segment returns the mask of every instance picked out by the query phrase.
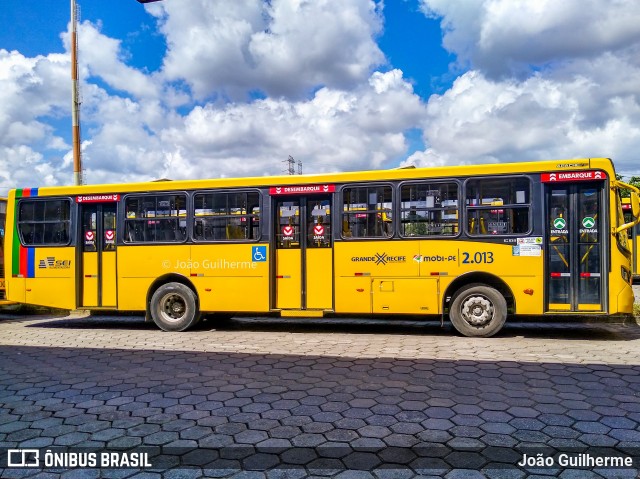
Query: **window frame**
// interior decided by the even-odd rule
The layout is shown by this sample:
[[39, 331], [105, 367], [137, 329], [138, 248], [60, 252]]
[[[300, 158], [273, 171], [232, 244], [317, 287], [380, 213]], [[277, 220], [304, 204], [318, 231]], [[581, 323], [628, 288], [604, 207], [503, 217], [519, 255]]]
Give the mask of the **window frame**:
[[[463, 230], [462, 226], [463, 218], [462, 198], [463, 186], [462, 182], [454, 178], [429, 178], [431, 179], [403, 181], [397, 185], [398, 194], [397, 198], [397, 210], [396, 214], [398, 218], [397, 227], [398, 236], [403, 239], [408, 240], [423, 240], [428, 239], [441, 240], [456, 239], [460, 237]], [[407, 236], [402, 233], [402, 213], [411, 208], [403, 208], [402, 203], [402, 189], [407, 186], [422, 185], [434, 185], [437, 184], [454, 184], [457, 188], [457, 203], [458, 221], [457, 219], [458, 230], [456, 234], [450, 235], [441, 235], [443, 234]], [[441, 207], [425, 208], [420, 208], [420, 211], [444, 210], [445, 208]]]
[[[353, 183], [341, 185], [338, 203], [339, 215], [337, 221], [339, 225], [340, 238], [347, 241], [376, 240], [391, 240], [398, 236], [397, 232], [396, 210], [396, 184], [389, 182], [373, 182], [369, 183]], [[381, 187], [388, 187], [391, 191], [391, 197], [390, 201], [391, 205], [390, 212], [392, 216], [391, 221], [391, 234], [387, 236], [358, 236], [360, 237], [345, 236], [343, 226], [344, 216], [351, 214], [345, 212], [344, 208], [345, 204], [345, 190], [356, 188], [378, 188]], [[377, 210], [367, 210], [362, 213], [377, 213]]]
[[[28, 197], [18, 199], [15, 216], [15, 227], [17, 230], [20, 243], [23, 247], [33, 248], [44, 247], [65, 247], [71, 245], [73, 238], [73, 211], [71, 198], [67, 197]], [[22, 204], [31, 202], [35, 203], [39, 202], [44, 203], [48, 201], [60, 201], [67, 204], [68, 208], [68, 219], [64, 220], [29, 220], [25, 221], [20, 219]], [[26, 224], [58, 224], [60, 223], [67, 223], [67, 238], [66, 242], [54, 243], [27, 243], [24, 239], [21, 225]]]
[[[189, 213], [190, 201], [190, 196], [188, 192], [184, 190], [176, 190], [172, 191], [167, 191], [137, 192], [124, 195], [121, 201], [122, 205], [122, 232], [123, 244], [130, 245], [168, 245], [183, 244], [189, 241], [189, 236], [188, 232], [190, 223]], [[148, 220], [150, 218], [135, 218], [131, 219], [127, 218], [127, 201], [131, 199], [136, 199], [154, 197], [160, 196], [184, 196], [185, 200], [185, 209], [186, 213], [185, 218], [187, 231], [184, 238], [178, 242], [178, 240], [172, 241], [168, 240], [156, 241], [129, 241], [127, 233], [127, 229], [130, 222], [134, 223]], [[180, 216], [161, 217], [157, 219], [163, 220], [176, 219], [179, 226]]]
[[[190, 208], [188, 210], [188, 216], [191, 220], [191, 224], [189, 230], [189, 237], [194, 244], [238, 243], [258, 243], [262, 238], [262, 229], [264, 213], [262, 190], [242, 188], [243, 189], [215, 189], [193, 190], [191, 192], [192, 199]], [[210, 195], [223, 194], [227, 195], [238, 194], [244, 194], [248, 195], [254, 192], [258, 198], [258, 204], [259, 212], [257, 216], [258, 224], [258, 232], [256, 238], [206, 239], [197, 239], [195, 233], [196, 219], [198, 218], [195, 213], [196, 207], [196, 196], [201, 195]], [[253, 213], [247, 213], [243, 215], [233, 215], [229, 214], [221, 215], [206, 215], [206, 217], [213, 218], [223, 218], [254, 217]]]
[[[463, 184], [462, 199], [464, 206], [464, 210], [463, 221], [465, 234], [471, 238], [496, 238], [529, 236], [534, 232], [533, 217], [533, 189], [534, 181], [531, 176], [524, 174], [511, 174], [507, 175], [473, 176], [466, 178]], [[505, 209], [527, 208], [528, 212], [527, 218], [528, 226], [527, 232], [490, 234], [482, 234], [472, 233], [469, 228], [470, 212], [477, 211], [484, 211], [494, 209], [498, 209], [496, 205], [479, 205], [473, 206], [467, 204], [467, 193], [469, 190], [469, 183], [472, 182], [500, 180], [508, 181], [513, 179], [525, 179], [528, 183], [528, 202], [520, 204], [516, 203], [512, 203], [500, 205], [500, 208]]]

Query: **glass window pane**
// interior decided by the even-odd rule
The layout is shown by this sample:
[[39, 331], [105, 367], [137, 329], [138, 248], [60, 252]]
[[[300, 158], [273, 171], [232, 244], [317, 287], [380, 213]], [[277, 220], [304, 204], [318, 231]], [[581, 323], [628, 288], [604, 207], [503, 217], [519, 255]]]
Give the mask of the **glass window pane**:
[[23, 244], [28, 245], [63, 245], [68, 243], [70, 238], [70, 204], [68, 200], [53, 199], [49, 200], [22, 200], [19, 207], [18, 226], [19, 231]]
[[195, 240], [202, 241], [242, 241], [259, 238], [259, 193], [255, 192], [224, 192], [222, 193], [198, 194], [194, 195], [194, 218], [193, 235]]
[[401, 225], [402, 235], [407, 237], [440, 235], [456, 235], [458, 231], [458, 186], [454, 183], [422, 183], [424, 184], [404, 185], [401, 190]]
[[481, 179], [468, 181], [466, 187], [466, 199], [465, 204], [467, 209], [468, 227], [469, 235], [494, 235], [525, 234], [530, 231], [529, 217], [530, 213], [530, 183], [528, 178], [516, 178]]
[[183, 242], [186, 238], [187, 213], [186, 208], [186, 195], [148, 195], [140, 198], [127, 198], [125, 205], [125, 241], [142, 242]]
[[385, 186], [377, 187], [363, 187], [345, 188], [343, 192], [343, 237], [389, 237], [393, 236], [392, 199], [392, 192], [391, 187]]

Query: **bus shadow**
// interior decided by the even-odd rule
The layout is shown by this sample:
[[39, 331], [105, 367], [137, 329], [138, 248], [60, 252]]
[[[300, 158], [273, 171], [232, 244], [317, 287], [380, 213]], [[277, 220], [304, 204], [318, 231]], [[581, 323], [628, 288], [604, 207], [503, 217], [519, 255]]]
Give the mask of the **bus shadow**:
[[[316, 333], [367, 334], [407, 335], [414, 336], [460, 336], [447, 321], [442, 327], [439, 320], [415, 320], [399, 319], [393, 320], [349, 318], [315, 318], [287, 319], [272, 317], [234, 317], [229, 319], [205, 318], [191, 331], [183, 334], [197, 334], [203, 332], [228, 331]], [[508, 321], [503, 330], [493, 338], [527, 338], [602, 341], [631, 341], [640, 339], [640, 328], [636, 323], [624, 324], [613, 324], [582, 322], [550, 322], [542, 321]], [[48, 318], [44, 321], [31, 317], [23, 320], [34, 322], [25, 327], [34, 328], [107, 329], [158, 331], [153, 322], [145, 322], [143, 316], [121, 315], [96, 315], [82, 318]]]
[[[224, 322], [204, 321], [197, 326], [199, 330], [287, 332], [301, 332], [316, 333], [336, 332], [354, 334], [380, 334], [442, 336], [460, 336], [447, 320], [442, 327], [439, 320], [407, 320], [337, 319], [302, 319], [298, 320], [275, 318], [246, 318], [238, 317]], [[529, 338], [610, 341], [631, 340], [640, 339], [640, 327], [636, 324], [609, 324], [582, 322], [577, 323], [533, 321], [520, 322], [514, 321], [507, 324], [494, 338], [511, 338], [522, 337]]]

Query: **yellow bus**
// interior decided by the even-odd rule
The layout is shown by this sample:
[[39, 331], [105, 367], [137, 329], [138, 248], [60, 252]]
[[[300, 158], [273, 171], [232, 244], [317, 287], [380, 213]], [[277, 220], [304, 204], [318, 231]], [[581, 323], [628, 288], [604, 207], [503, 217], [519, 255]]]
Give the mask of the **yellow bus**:
[[[635, 226], [629, 229], [628, 235], [629, 235], [630, 249], [632, 253], [632, 258], [631, 262], [632, 266], [632, 273], [634, 281], [640, 280], [640, 257], [638, 249], [638, 238], [640, 234], [640, 224], [636, 224]], [[627, 223], [635, 221], [632, 214], [631, 198], [626, 197], [622, 199], [623, 203], [622, 205], [625, 221]]]
[[10, 300], [66, 309], [142, 311], [164, 331], [182, 331], [191, 328], [203, 314], [272, 314], [284, 317], [320, 317], [332, 315], [386, 316], [415, 315], [449, 320], [462, 335], [489, 337], [500, 330], [508, 317], [529, 315], [606, 316], [631, 314], [633, 302], [628, 231], [635, 224], [624, 220], [619, 189], [630, 188], [633, 217], [638, 218], [638, 189], [616, 180], [613, 163], [607, 158], [522, 163], [287, 176], [16, 189], [10, 192], [7, 216], [7, 295]]

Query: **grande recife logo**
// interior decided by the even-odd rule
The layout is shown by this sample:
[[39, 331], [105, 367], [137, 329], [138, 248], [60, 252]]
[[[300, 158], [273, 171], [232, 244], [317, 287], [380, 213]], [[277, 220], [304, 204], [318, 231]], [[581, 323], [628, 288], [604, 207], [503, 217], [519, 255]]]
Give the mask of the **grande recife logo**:
[[351, 258], [351, 262], [371, 262], [377, 265], [385, 265], [389, 263], [402, 263], [406, 262], [406, 256], [393, 256], [386, 253], [374, 253], [374, 256], [355, 256]]

